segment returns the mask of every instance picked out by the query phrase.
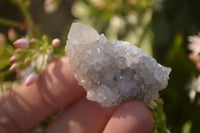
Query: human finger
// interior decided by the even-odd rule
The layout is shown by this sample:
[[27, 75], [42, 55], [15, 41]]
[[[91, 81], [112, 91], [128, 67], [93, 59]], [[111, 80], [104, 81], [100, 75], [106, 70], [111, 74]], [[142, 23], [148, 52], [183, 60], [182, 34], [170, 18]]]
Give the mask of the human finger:
[[154, 120], [153, 119], [151, 112], [144, 104], [138, 101], [131, 101], [126, 103], [125, 103], [120, 106], [119, 107], [115, 112], [107, 124], [103, 133], [152, 133]]
[[62, 133], [102, 133], [103, 130], [109, 119], [110, 118], [117, 107], [102, 107], [99, 103], [87, 100], [84, 95], [77, 103], [76, 103], [72, 105], [63, 112], [60, 116], [56, 118], [56, 120], [45, 129], [44, 133], [53, 133], [57, 132]]
[[38, 81], [34, 84], [28, 87], [23, 83], [11, 90], [2, 94], [0, 97], [0, 132], [4, 133], [3, 128], [8, 133], [12, 132], [16, 133], [21, 132], [19, 133], [27, 132], [31, 128], [47, 117], [53, 113], [66, 106], [71, 104], [83, 94], [83, 88], [78, 85], [76, 80], [75, 80], [71, 71], [70, 66], [68, 62], [68, 57], [64, 57], [59, 60], [51, 64], [42, 72], [40, 77]]

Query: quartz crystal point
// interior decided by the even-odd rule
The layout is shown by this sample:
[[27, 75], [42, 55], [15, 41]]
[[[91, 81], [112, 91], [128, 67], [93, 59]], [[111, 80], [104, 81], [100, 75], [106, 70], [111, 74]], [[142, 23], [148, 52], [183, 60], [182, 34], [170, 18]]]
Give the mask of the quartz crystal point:
[[66, 48], [67, 53], [70, 58], [69, 62], [70, 62], [73, 73], [75, 77], [78, 81], [80, 85], [82, 85], [87, 92], [87, 99], [99, 102], [103, 106], [113, 106], [118, 104], [132, 99], [139, 100], [146, 102], [150, 100], [154, 100], [159, 97], [158, 91], [163, 89], [167, 86], [170, 72], [172, 68], [165, 67], [157, 63], [156, 60], [146, 53], [139, 48], [136, 47], [127, 42], [121, 41], [116, 40], [116, 41], [109, 42], [103, 34], [99, 35], [97, 31], [91, 27], [87, 25], [79, 23], [73, 23], [70, 30], [67, 43]]

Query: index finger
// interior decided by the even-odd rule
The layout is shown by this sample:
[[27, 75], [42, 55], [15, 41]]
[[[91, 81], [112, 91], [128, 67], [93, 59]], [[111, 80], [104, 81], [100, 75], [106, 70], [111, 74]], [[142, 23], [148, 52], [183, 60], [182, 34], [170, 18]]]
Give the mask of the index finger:
[[42, 120], [49, 116], [51, 114], [66, 106], [71, 104], [83, 94], [83, 89], [77, 83], [72, 74], [68, 61], [68, 57], [64, 57], [59, 60], [49, 65], [46, 70], [43, 71], [38, 81], [34, 84], [28, 87], [23, 83], [11, 90], [2, 94], [0, 97], [0, 132], [4, 130], [8, 132], [18, 132], [22, 133], [27, 131]]

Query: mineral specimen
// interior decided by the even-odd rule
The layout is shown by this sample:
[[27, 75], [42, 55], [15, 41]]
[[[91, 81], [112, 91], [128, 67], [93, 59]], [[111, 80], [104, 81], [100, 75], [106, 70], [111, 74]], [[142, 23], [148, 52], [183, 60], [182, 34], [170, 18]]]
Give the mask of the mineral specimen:
[[70, 30], [66, 47], [67, 53], [70, 58], [69, 62], [70, 62], [73, 73], [79, 84], [83, 86], [87, 92], [87, 98], [90, 100], [99, 102], [103, 106], [113, 106], [123, 102], [131, 99], [140, 100], [146, 102], [150, 100], [154, 100], [159, 97], [158, 91], [165, 88], [168, 84], [169, 74], [172, 68], [165, 67], [157, 63], [155, 59], [150, 56], [139, 48], [136, 47], [127, 42], [121, 41], [116, 40], [116, 41], [109, 42], [103, 34], [99, 35], [97, 31], [91, 27], [87, 25], [79, 23], [73, 23]]

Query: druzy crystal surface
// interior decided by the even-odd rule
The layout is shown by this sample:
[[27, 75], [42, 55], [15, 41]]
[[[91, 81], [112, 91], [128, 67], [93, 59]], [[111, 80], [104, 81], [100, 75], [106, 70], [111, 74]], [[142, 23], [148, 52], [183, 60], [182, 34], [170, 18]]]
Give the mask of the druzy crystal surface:
[[116, 40], [116, 41], [109, 42], [103, 34], [99, 35], [97, 31], [91, 27], [87, 25], [79, 23], [73, 23], [70, 30], [66, 47], [67, 53], [70, 58], [69, 62], [70, 62], [73, 73], [79, 84], [83, 86], [87, 92], [87, 99], [99, 102], [103, 106], [113, 106], [128, 100], [133, 99], [140, 100], [146, 102], [150, 100], [155, 100], [159, 96], [158, 91], [165, 88], [168, 84], [169, 74], [172, 68], [165, 67], [157, 63], [155, 59], [150, 56], [139, 48], [136, 47], [127, 42], [121, 41]]

